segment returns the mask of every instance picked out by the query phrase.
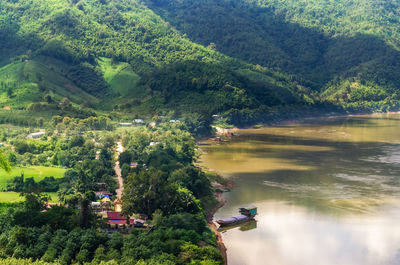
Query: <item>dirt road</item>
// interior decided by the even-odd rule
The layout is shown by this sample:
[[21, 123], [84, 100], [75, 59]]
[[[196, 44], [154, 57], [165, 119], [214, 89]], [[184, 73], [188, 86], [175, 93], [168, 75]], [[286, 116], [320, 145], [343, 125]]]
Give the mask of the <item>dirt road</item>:
[[123, 179], [121, 174], [121, 170], [118, 159], [120, 154], [124, 151], [123, 147], [121, 143], [122, 142], [117, 142], [117, 160], [114, 169], [116, 173], [119, 186], [119, 187], [116, 191], [118, 199], [119, 198], [121, 198], [124, 187], [123, 186]]

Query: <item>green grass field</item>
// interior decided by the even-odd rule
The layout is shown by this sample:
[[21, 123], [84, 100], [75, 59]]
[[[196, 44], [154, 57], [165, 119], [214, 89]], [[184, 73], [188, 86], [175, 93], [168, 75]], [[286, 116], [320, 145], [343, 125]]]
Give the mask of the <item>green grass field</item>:
[[[20, 193], [16, 192], [0, 192], [0, 202], [6, 202], [11, 203], [20, 202], [24, 200], [24, 197], [20, 196]], [[57, 192], [46, 192], [51, 198], [50, 202], [58, 202]]]
[[0, 202], [19, 202], [23, 200], [23, 196], [22, 198], [19, 193], [15, 192], [0, 192]]
[[67, 169], [53, 167], [34, 166], [25, 168], [17, 167], [13, 168], [11, 172], [9, 173], [5, 172], [4, 170], [0, 170], [0, 189], [5, 188], [8, 180], [9, 180], [15, 177], [16, 176], [20, 176], [22, 172], [26, 178], [32, 177], [36, 180], [34, 181], [39, 181], [46, 177], [48, 177], [52, 176], [55, 178], [61, 178], [63, 177], [66, 170]]
[[127, 63], [112, 63], [110, 59], [106, 58], [102, 58], [98, 61], [104, 76], [104, 78], [114, 92], [118, 93], [122, 96], [129, 95], [133, 95], [132, 94], [140, 96], [145, 92], [137, 87], [137, 83], [140, 78], [134, 71], [133, 73], [131, 66]]

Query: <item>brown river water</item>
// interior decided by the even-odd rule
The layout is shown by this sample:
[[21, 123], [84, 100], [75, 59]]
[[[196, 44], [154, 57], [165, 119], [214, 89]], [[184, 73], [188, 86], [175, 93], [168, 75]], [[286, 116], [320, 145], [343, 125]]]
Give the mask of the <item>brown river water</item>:
[[210, 140], [201, 143], [203, 165], [220, 173], [236, 182], [233, 190], [223, 194], [228, 203], [215, 214], [215, 219], [238, 215], [238, 208], [252, 204], [258, 207], [257, 221], [223, 231], [222, 237], [227, 248], [228, 265], [314, 265], [353, 265], [400, 264], [400, 114], [376, 114], [370, 115], [315, 119], [303, 123], [256, 129], [244, 129], [238, 131], [239, 135], [228, 142], [219, 144]]

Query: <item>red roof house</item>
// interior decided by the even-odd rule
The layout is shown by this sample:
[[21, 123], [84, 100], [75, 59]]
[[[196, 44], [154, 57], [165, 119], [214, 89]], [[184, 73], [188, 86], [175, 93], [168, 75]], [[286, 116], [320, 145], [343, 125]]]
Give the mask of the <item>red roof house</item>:
[[[127, 225], [127, 218], [120, 215], [120, 212], [107, 212], [107, 220], [108, 218], [107, 224], [112, 225]], [[130, 225], [133, 225], [134, 223], [134, 219], [130, 219]]]

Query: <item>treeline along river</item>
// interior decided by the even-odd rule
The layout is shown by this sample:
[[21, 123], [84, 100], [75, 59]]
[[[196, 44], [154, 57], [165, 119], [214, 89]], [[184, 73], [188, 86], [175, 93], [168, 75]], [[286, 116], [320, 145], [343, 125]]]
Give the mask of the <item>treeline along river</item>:
[[239, 136], [232, 138], [230, 142], [218, 143], [210, 140], [202, 143], [202, 163], [209, 168], [216, 170], [224, 176], [232, 179], [235, 183], [234, 190], [223, 194], [228, 203], [215, 214], [215, 219], [223, 218], [237, 215], [239, 207], [252, 204], [257, 206], [259, 214], [256, 218], [257, 222], [249, 223], [222, 232], [222, 236], [228, 251], [228, 265], [254, 265], [252, 264], [282, 265], [339, 264], [343, 265], [376, 264], [400, 264], [400, 114], [376, 114], [370, 115], [313, 119], [302, 123], [255, 129], [244, 129], [238, 131]]

